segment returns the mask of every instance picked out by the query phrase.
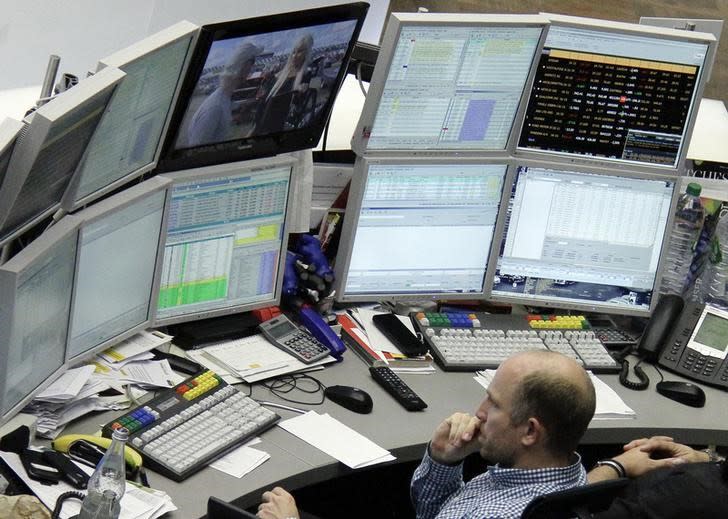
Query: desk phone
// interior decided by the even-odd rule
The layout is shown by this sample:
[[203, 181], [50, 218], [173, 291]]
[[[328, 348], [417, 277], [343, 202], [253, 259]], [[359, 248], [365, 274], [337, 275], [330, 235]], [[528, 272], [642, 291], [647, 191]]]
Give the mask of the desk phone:
[[[665, 341], [656, 345], [659, 356], [658, 363], [667, 369], [702, 383], [728, 389], [728, 361], [726, 357], [728, 353], [728, 311], [708, 305], [687, 303], [681, 311], [672, 311], [678, 317], [660, 321], [659, 316], [654, 315], [648, 327], [654, 322], [662, 321], [655, 326], [668, 327]], [[665, 311], [670, 311], [670, 307], [659, 304], [654, 313]], [[653, 346], [643, 341], [639, 348], [648, 350]], [[646, 338], [652, 335], [645, 332]]]
[[244, 395], [212, 371], [204, 370], [171, 388], [164, 390], [154, 398], [104, 426], [101, 433], [106, 437], [111, 437], [113, 430], [125, 426], [129, 431], [129, 444], [141, 453], [144, 466], [176, 481], [180, 481], [197, 472], [215, 459], [234, 449], [246, 441], [273, 426], [281, 417]]
[[599, 373], [618, 373], [621, 367], [612, 357], [591, 329], [589, 324], [583, 316], [555, 316], [551, 317], [499, 314], [488, 314], [481, 312], [467, 313], [417, 313], [414, 319], [417, 329], [424, 337], [436, 360], [445, 371], [472, 371], [497, 368], [505, 359], [518, 352], [536, 349], [546, 349], [560, 352], [577, 360], [587, 369]]

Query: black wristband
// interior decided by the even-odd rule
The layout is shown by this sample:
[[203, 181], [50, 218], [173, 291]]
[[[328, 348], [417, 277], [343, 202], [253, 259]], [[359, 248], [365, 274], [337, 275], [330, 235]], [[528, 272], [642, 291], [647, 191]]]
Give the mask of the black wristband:
[[627, 476], [626, 471], [623, 465], [619, 462], [613, 459], [608, 459], [606, 460], [602, 460], [597, 462], [597, 466], [609, 466], [617, 473], [618, 477], [622, 478]]

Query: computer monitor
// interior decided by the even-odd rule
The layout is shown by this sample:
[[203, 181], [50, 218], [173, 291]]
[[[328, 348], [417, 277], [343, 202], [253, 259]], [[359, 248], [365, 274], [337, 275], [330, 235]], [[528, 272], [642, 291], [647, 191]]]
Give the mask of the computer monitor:
[[20, 132], [24, 126], [24, 123], [10, 118], [6, 118], [0, 122], [0, 187], [2, 186], [8, 167], [11, 155]]
[[495, 300], [539, 307], [562, 307], [593, 312], [647, 315], [656, 301], [663, 251], [666, 246], [679, 190], [676, 186], [680, 178], [667, 173], [653, 174], [617, 172], [613, 170], [540, 163], [519, 162], [513, 187], [495, 276], [490, 297]]
[[713, 35], [640, 25], [556, 15], [546, 15], [552, 20], [534, 80], [516, 151], [519, 156], [586, 164], [598, 161], [629, 170], [678, 170], [682, 169], [703, 88], [713, 62], [716, 42]]
[[346, 72], [348, 62], [369, 5], [360, 2], [203, 26], [175, 111], [171, 127], [177, 130], [168, 135], [160, 165], [161, 170], [170, 171], [266, 156], [302, 149], [315, 147], [322, 133], [338, 90]]
[[154, 177], [100, 202], [77, 214], [81, 221], [67, 355], [67, 361], [76, 363], [150, 326], [153, 319], [155, 293], [154, 272], [161, 258], [158, 254], [165, 235], [170, 181], [158, 177]]
[[69, 217], [54, 226], [0, 267], [0, 359], [0, 425], [10, 418], [61, 372], [64, 365], [78, 235], [79, 220]]
[[549, 22], [541, 16], [523, 15], [393, 13], [388, 23], [360, 119], [352, 139], [352, 148], [359, 156], [366, 152], [418, 150], [488, 152], [502, 155], [514, 145], [512, 128], [525, 104], [525, 97]]
[[40, 107], [25, 119], [28, 125], [18, 138], [9, 163], [6, 176], [0, 189], [0, 246], [25, 232], [58, 209], [63, 195], [70, 183], [74, 172], [116, 88], [124, 76], [123, 72], [114, 68], [110, 68], [85, 79]]
[[337, 300], [346, 302], [387, 300], [400, 302], [451, 299], [475, 299], [483, 297], [485, 281], [494, 267], [495, 259], [491, 254], [491, 246], [508, 192], [508, 162], [503, 159], [451, 159], [373, 158], [357, 158], [335, 268]]
[[173, 182], [171, 203], [159, 283], [159, 295], [155, 322], [157, 326], [221, 316], [278, 304], [280, 300], [285, 254], [288, 238], [287, 220], [292, 168], [296, 161], [288, 155], [235, 163], [223, 164], [162, 175]]
[[114, 67], [126, 72], [126, 78], [118, 88], [92, 138], [72, 183], [63, 198], [62, 205], [65, 211], [74, 211], [154, 168], [161, 152], [162, 140], [170, 120], [173, 106], [199, 27], [189, 22], [183, 21], [138, 42], [99, 61], [97, 70]]

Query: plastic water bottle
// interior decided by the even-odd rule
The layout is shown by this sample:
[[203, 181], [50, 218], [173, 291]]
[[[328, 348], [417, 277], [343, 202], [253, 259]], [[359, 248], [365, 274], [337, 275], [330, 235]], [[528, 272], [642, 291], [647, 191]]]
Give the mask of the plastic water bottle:
[[119, 428], [113, 432], [111, 444], [90, 478], [87, 488], [87, 494], [82, 503], [82, 509], [77, 519], [117, 519], [120, 514], [120, 502], [125, 490], [126, 479], [125, 472], [124, 448], [128, 437], [128, 431], [124, 428]]
[[703, 277], [703, 296], [701, 302], [709, 303], [724, 308], [728, 308], [728, 292], [727, 288], [728, 280], [728, 208], [723, 206], [711, 241], [708, 256], [708, 262]]
[[687, 187], [686, 193], [681, 195], [678, 202], [672, 234], [670, 238], [664, 274], [660, 293], [682, 295], [687, 286], [685, 286], [693, 256], [694, 246], [700, 235], [703, 222], [704, 212], [699, 196], [701, 192], [701, 186], [696, 183], [690, 183]]

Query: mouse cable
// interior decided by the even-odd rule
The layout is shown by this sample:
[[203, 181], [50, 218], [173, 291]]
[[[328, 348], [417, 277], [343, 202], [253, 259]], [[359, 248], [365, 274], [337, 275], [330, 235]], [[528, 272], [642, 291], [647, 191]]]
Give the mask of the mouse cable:
[[[313, 405], [322, 405], [325, 399], [323, 392], [326, 386], [317, 379], [309, 375], [302, 373], [284, 375], [267, 382], [263, 382], [263, 386], [277, 397], [284, 401], [296, 404]], [[310, 402], [292, 399], [284, 396], [294, 390], [294, 389], [309, 394], [314, 394], [321, 393], [320, 401], [314, 402]], [[314, 387], [306, 387], [305, 383], [312, 383]]]

